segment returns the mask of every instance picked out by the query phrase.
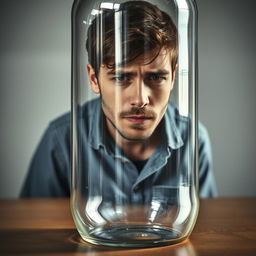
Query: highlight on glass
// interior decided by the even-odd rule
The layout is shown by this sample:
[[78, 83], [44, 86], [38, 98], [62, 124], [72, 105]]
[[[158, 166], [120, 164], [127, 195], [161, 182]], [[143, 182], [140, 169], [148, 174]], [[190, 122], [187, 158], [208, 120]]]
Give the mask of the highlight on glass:
[[197, 140], [198, 136], [197, 97], [197, 10], [194, 0], [106, 1], [90, 0], [75, 0], [72, 9], [72, 176], [71, 207], [73, 218], [79, 233], [85, 241], [95, 244], [126, 247], [151, 247], [177, 243], [186, 239], [191, 233], [196, 221], [199, 206], [198, 197], [198, 149]]

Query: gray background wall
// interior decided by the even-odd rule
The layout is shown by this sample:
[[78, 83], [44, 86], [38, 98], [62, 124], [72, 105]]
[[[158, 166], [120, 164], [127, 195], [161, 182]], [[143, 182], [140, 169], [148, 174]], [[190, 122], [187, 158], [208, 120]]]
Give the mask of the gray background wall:
[[[73, 0], [0, 0], [0, 116], [1, 120], [0, 145], [0, 197], [17, 197], [28, 167], [32, 155], [49, 121], [70, 109], [70, 12]], [[256, 95], [255, 82], [256, 52], [255, 17], [256, 0], [198, 0], [199, 20], [199, 107], [200, 119], [208, 128], [212, 141], [216, 178], [220, 196], [256, 196], [255, 147], [255, 123]]]

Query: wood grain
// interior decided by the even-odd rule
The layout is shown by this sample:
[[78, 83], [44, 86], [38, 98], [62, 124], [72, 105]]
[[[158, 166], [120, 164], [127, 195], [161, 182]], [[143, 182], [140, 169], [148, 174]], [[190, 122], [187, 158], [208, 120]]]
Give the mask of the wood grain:
[[174, 255], [179, 256], [202, 256], [231, 255], [236, 256], [241, 255], [252, 256], [256, 256], [256, 198], [221, 198], [217, 199], [205, 199], [200, 201], [200, 211], [197, 223], [189, 240], [177, 245], [167, 246], [145, 249], [124, 249], [90, 245], [82, 240], [75, 228], [71, 215], [68, 199], [42, 199], [0, 200], [0, 255], [10, 256], [13, 255], [62, 255], [67, 256], [72, 255], [115, 256], [119, 255], [126, 256], [130, 255], [151, 256], [170, 256]]

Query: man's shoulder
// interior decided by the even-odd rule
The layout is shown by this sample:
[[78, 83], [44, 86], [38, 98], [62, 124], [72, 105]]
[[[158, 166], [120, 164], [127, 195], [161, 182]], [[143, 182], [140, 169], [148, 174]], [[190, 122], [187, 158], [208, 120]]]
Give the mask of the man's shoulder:
[[[181, 115], [178, 108], [174, 103], [170, 103], [168, 107], [169, 113], [169, 114], [174, 122], [175, 122], [176, 127], [178, 128], [181, 133], [189, 131], [187, 130], [191, 124], [191, 118], [187, 116]], [[199, 142], [207, 141], [209, 140], [209, 136], [208, 131], [205, 125], [200, 121], [198, 121], [198, 134]]]
[[[82, 120], [87, 120], [87, 116], [88, 117], [94, 114], [93, 113], [96, 107], [98, 106], [99, 100], [100, 99], [96, 98], [85, 103], [81, 106], [77, 106], [77, 119], [79, 120], [84, 119]], [[69, 111], [65, 113], [52, 120], [49, 125], [55, 128], [59, 128], [66, 127], [71, 125], [71, 111]]]
[[191, 118], [190, 118], [187, 116], [181, 114], [176, 104], [170, 102], [168, 106], [168, 109], [166, 113], [168, 118], [167, 117], [168, 123], [172, 129], [176, 129], [180, 132], [182, 133], [188, 131], [189, 125], [191, 122]]
[[55, 129], [70, 127], [71, 123], [71, 112], [69, 111], [57, 117], [50, 122], [49, 125], [50, 128]]
[[199, 141], [209, 141], [209, 134], [207, 129], [205, 125], [201, 122], [199, 122], [198, 129], [198, 133]]
[[[98, 105], [99, 103], [99, 99], [97, 98], [92, 100], [91, 100], [83, 104], [82, 106], [80, 105], [77, 106], [77, 121], [81, 122], [82, 121], [86, 123], [88, 123], [90, 119], [90, 118], [93, 114], [95, 109]], [[65, 113], [52, 120], [49, 125], [49, 128], [52, 129], [69, 129], [70, 131], [71, 125], [71, 120], [72, 116], [71, 115], [71, 111], [69, 111]]]

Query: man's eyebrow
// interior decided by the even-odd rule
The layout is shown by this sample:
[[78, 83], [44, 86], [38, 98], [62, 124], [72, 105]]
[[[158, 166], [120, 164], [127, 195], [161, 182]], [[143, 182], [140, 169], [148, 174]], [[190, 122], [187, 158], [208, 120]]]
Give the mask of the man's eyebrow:
[[[118, 75], [116, 74], [121, 75], [119, 74], [123, 75], [130, 76], [135, 76], [136, 74], [136, 72], [131, 72], [119, 70], [113, 71], [115, 70], [110, 70], [112, 71], [107, 72], [107, 75]], [[153, 74], [163, 75], [167, 75], [171, 73], [167, 70], [163, 69], [158, 69], [160, 70], [153, 71], [149, 71], [145, 72], [146, 75]]]
[[117, 70], [115, 71], [111, 71], [107, 72], [107, 75], [121, 75], [132, 76], [136, 75], [136, 72], [128, 72], [120, 70], [121, 71]]
[[159, 69], [161, 70], [152, 71], [144, 72], [147, 74], [155, 74], [162, 75], [166, 75], [170, 74], [170, 71], [163, 69]]

